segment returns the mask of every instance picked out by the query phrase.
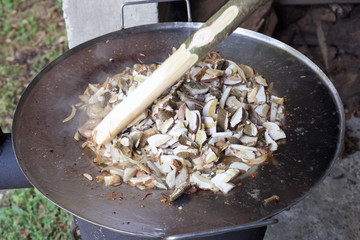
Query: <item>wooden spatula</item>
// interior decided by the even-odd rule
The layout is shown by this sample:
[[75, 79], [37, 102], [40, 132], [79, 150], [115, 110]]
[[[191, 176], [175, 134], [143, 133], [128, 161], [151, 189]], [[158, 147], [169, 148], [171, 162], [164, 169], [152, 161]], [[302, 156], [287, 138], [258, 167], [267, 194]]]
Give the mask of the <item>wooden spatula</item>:
[[113, 109], [100, 123], [93, 131], [93, 139], [97, 144], [102, 145], [111, 140], [134, 119], [140, 114], [160, 96], [166, 89], [172, 85], [184, 74], [204, 56], [224, 40], [249, 16], [258, 8], [264, 4], [269, 0], [231, 0], [216, 13], [198, 30], [191, 36], [145, 81], [139, 86], [126, 98]]

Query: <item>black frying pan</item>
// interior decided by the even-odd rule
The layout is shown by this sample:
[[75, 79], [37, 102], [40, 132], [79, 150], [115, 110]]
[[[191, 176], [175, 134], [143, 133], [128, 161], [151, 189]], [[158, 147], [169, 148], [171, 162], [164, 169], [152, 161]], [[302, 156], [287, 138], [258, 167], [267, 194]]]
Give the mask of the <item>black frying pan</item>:
[[[156, 190], [143, 191], [125, 184], [118, 187], [105, 187], [103, 183], [90, 182], [81, 174], [88, 173], [95, 177], [98, 173], [98, 169], [92, 162], [92, 156], [85, 153], [73, 138], [77, 128], [82, 120], [79, 114], [73, 121], [63, 124], [62, 120], [70, 114], [72, 104], [78, 103], [77, 96], [83, 92], [89, 82], [104, 82], [106, 77], [121, 72], [124, 68], [140, 61], [146, 63], [160, 62], [166, 59], [173, 46], [177, 47], [201, 25], [194, 23], [171, 23], [138, 27], [112, 33], [92, 40], [72, 49], [46, 67], [32, 82], [26, 90], [18, 104], [13, 125], [13, 143], [18, 162], [29, 181], [52, 202], [73, 214], [92, 223], [120, 232], [142, 236], [161, 237], [227, 228], [254, 223], [271, 217], [302, 199], [308, 192], [328, 174], [330, 168], [341, 152], [344, 135], [344, 114], [341, 101], [335, 89], [323, 72], [308, 59], [294, 49], [274, 39], [248, 30], [238, 29], [222, 44], [216, 49], [226, 58], [255, 67], [270, 82], [274, 82], [277, 96], [286, 96], [286, 125], [287, 143], [281, 146], [270, 161], [253, 170], [249, 176], [242, 179], [242, 186], [234, 189], [225, 196], [207, 191], [202, 191], [190, 196], [183, 196], [170, 205], [161, 203], [160, 199], [168, 195], [170, 191]], [[263, 200], [275, 194], [280, 197], [280, 201], [265, 205]], [[121, 194], [126, 197], [119, 202]]]

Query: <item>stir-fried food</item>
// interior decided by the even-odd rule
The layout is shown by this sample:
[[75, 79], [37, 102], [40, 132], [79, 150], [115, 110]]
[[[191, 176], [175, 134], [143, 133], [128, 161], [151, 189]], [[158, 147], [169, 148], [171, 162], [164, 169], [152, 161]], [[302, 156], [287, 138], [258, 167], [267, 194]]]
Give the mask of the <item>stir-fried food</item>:
[[100, 146], [92, 141], [92, 131], [101, 120], [119, 103], [148, 77], [159, 66], [155, 64], [148, 65], [136, 64], [132, 68], [128, 68], [121, 73], [107, 78], [103, 84], [89, 84], [83, 95], [78, 96], [82, 102], [78, 108], [87, 112], [88, 120], [78, 130], [74, 139], [84, 141], [83, 146], [91, 149], [95, 154], [94, 162], [100, 166], [103, 174], [97, 177], [97, 181], [104, 181], [106, 185], [116, 186], [125, 183], [141, 188], [175, 189], [170, 197], [173, 201], [185, 191], [194, 192], [196, 188], [218, 192], [227, 193], [236, 186], [232, 181], [236, 177], [246, 172], [253, 166], [264, 162], [272, 152], [278, 150], [278, 140], [286, 138], [280, 124], [284, 118], [284, 98], [272, 95], [272, 85], [252, 67], [234, 62], [223, 58], [217, 53], [211, 53], [186, 73], [184, 77], [164, 93], [145, 111], [135, 118], [133, 122], [110, 142]]

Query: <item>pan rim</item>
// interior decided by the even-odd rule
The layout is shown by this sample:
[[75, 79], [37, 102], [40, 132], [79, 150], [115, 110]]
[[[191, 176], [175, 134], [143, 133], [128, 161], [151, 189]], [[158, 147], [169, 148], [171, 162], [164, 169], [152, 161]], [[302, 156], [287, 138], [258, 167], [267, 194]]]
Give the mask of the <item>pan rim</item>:
[[[294, 200], [291, 204], [288, 205], [288, 208], [294, 205], [310, 194], [324, 179], [331, 171], [333, 168], [337, 159], [339, 158], [343, 148], [343, 144], [345, 133], [345, 115], [341, 99], [334, 86], [322, 70], [304, 55], [293, 48], [271, 37], [255, 32], [241, 28], [237, 28], [233, 34], [238, 34], [261, 41], [265, 41], [272, 45], [280, 48], [296, 57], [316, 73], [332, 95], [334, 101], [337, 107], [340, 123], [339, 139], [338, 140], [337, 148], [330, 165], [319, 180], [313, 184], [311, 188], [299, 198]], [[19, 118], [20, 112], [25, 100], [33, 88], [42, 77], [45, 74], [58, 64], [75, 53], [98, 42], [114, 38], [123, 35], [135, 33], [144, 31], [144, 26], [146, 31], [156, 31], [184, 27], [192, 28], [195, 31], [203, 23], [162, 23], [146, 25], [130, 28], [109, 33], [98, 37], [83, 43], [71, 49], [46, 66], [32, 81], [22, 95], [16, 109], [13, 122], [13, 126], [16, 126]], [[142, 234], [123, 231], [102, 225], [84, 218], [65, 208], [59, 205], [47, 197], [45, 192], [39, 190], [46, 198], [56, 205], [70, 213], [86, 221], [105, 228], [118, 232], [135, 236], [145, 236]], [[19, 160], [16, 145], [16, 139], [17, 133], [15, 129], [11, 135], [12, 139], [12, 143], [16, 158], [21, 170], [32, 185], [38, 189], [37, 184], [34, 184], [31, 180], [32, 176], [29, 176], [21, 163], [21, 158]], [[286, 209], [281, 209], [273, 214], [273, 216], [281, 212]]]

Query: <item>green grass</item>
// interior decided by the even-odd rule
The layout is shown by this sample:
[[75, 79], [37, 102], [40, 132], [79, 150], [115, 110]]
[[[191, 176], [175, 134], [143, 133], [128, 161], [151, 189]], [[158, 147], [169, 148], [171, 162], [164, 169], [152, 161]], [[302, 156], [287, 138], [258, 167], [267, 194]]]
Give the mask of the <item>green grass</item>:
[[[67, 48], [66, 34], [64, 22], [62, 15], [62, 4], [60, 0], [0, 0], [0, 127], [5, 132], [10, 132], [13, 115], [17, 104], [23, 91], [40, 70], [44, 68], [47, 64], [62, 54]], [[51, 203], [36, 190], [32, 189], [6, 191], [0, 202], [0, 239], [8, 240], [27, 239], [70, 239], [72, 216]]]
[[12, 120], [16, 105], [20, 98], [21, 94], [37, 73], [49, 63], [61, 55], [67, 49], [66, 34], [64, 22], [62, 15], [62, 5], [60, 0], [44, 1], [46, 0], [0, 0], [0, 126], [4, 132], [10, 132]]
[[2, 208], [0, 208], [0, 235], [3, 239], [7, 239], [11, 240], [16, 239], [70, 239], [72, 218], [71, 215], [62, 210], [48, 200], [36, 190], [32, 189], [27, 189], [23, 190], [12, 190], [5, 195], [2, 204]]

